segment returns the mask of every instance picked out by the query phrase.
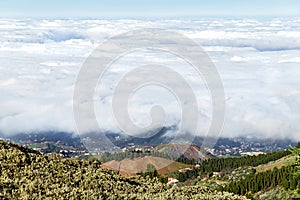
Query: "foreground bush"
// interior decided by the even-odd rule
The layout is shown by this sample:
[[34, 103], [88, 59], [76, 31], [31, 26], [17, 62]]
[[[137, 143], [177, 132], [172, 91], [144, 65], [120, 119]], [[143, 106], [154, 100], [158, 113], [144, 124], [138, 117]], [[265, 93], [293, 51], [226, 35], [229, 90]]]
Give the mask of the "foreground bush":
[[57, 155], [49, 156], [42, 155], [37, 152], [21, 147], [17, 145], [0, 141], [0, 199], [173, 199], [245, 199], [230, 193], [213, 191], [205, 187], [201, 186], [169, 187], [156, 179], [144, 178], [140, 176], [129, 179], [123, 178], [115, 172], [99, 168], [100, 164], [98, 160], [89, 160], [79, 161], [75, 159], [63, 159]]

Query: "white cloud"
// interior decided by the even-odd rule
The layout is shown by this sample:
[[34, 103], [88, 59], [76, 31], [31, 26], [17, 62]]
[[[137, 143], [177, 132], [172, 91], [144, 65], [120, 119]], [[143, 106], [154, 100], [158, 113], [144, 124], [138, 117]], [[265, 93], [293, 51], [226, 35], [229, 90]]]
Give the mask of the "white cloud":
[[[262, 136], [286, 137], [300, 139], [300, 128], [299, 124], [300, 112], [299, 56], [300, 52], [300, 19], [295, 17], [290, 19], [258, 20], [245, 19], [241, 20], [209, 19], [191, 20], [160, 20], [154, 21], [130, 20], [0, 20], [0, 132], [9, 134], [42, 130], [75, 131], [72, 110], [73, 87], [78, 72], [82, 64], [91, 52], [102, 42], [114, 35], [130, 30], [147, 27], [172, 29], [188, 36], [203, 46], [215, 63], [224, 82], [226, 97], [227, 112], [223, 136], [233, 136], [255, 134]], [[202, 135], [207, 129], [211, 113], [210, 99], [204, 85], [191, 70], [186, 70], [187, 66], [177, 59], [166, 54], [160, 54], [140, 52], [127, 57], [123, 61], [129, 68], [113, 68], [107, 76], [107, 85], [101, 87], [101, 97], [103, 105], [109, 105], [109, 96], [113, 90], [113, 86], [126, 70], [130, 70], [130, 66], [148, 63], [157, 63], [175, 66], [177, 71], [189, 80], [197, 94], [200, 110], [199, 115], [202, 121], [201, 128]], [[146, 94], [142, 93], [133, 99], [132, 116], [139, 124], [149, 123], [149, 109], [152, 103], [156, 103], [155, 94], [149, 93], [147, 99], [140, 98]], [[168, 96], [158, 95], [169, 100], [164, 106], [168, 112], [167, 125], [177, 124], [179, 120], [176, 101]], [[105, 128], [114, 131], [118, 131], [111, 116], [104, 119]]]

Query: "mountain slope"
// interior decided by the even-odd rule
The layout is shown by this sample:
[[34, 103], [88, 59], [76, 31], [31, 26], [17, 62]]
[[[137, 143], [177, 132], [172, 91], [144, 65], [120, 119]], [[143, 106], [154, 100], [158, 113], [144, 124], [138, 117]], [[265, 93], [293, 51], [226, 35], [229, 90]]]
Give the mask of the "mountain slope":
[[191, 187], [174, 187], [170, 188], [154, 179], [145, 179], [139, 176], [135, 178], [129, 179], [123, 178], [115, 172], [99, 168], [99, 161], [95, 160], [90, 160], [80, 161], [73, 159], [63, 159], [58, 156], [45, 156], [17, 145], [0, 141], [0, 199], [176, 199], [246, 199], [226, 192], [223, 193], [214, 191], [210, 189], [199, 185]]
[[174, 171], [179, 170], [177, 169], [188, 167], [188, 165], [170, 160], [158, 157], [150, 156], [144, 156], [146, 157], [142, 157], [131, 159], [126, 158], [120, 161], [116, 161], [114, 160], [104, 163], [101, 165], [103, 168], [112, 169], [116, 171], [118, 171], [124, 176], [130, 176], [135, 175], [140, 172], [145, 172], [148, 164], [152, 165], [157, 169], [159, 173], [164, 174]]
[[173, 157], [182, 158], [192, 159], [198, 162], [210, 158], [211, 156], [209, 155], [197, 146], [196, 145], [184, 144], [163, 144], [156, 147], [155, 150]]

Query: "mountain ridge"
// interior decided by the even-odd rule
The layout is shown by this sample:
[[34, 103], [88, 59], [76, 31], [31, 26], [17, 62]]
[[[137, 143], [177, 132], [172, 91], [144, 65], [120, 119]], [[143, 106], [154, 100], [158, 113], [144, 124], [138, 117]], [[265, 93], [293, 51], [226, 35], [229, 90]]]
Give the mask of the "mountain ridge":
[[196, 162], [199, 162], [203, 160], [206, 160], [213, 157], [213, 156], [204, 150], [199, 147], [195, 145], [187, 144], [161, 144], [154, 148], [154, 150], [157, 150], [158, 152], [166, 154], [173, 157], [182, 158], [193, 160]]

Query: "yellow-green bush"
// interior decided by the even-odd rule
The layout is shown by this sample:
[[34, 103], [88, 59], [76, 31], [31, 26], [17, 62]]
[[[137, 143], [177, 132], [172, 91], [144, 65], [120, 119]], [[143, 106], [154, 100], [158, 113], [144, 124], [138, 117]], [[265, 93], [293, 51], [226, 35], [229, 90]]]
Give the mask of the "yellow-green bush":
[[228, 193], [222, 193], [214, 191], [202, 186], [169, 187], [165, 184], [160, 183], [157, 178], [150, 179], [139, 177], [128, 179], [122, 177], [115, 172], [99, 168], [99, 163], [95, 160], [87, 160], [81, 161], [74, 159], [63, 159], [57, 155], [49, 156], [42, 155], [38, 153], [11, 143], [0, 141], [0, 199], [71, 199], [164, 199], [245, 199], [241, 197]]

